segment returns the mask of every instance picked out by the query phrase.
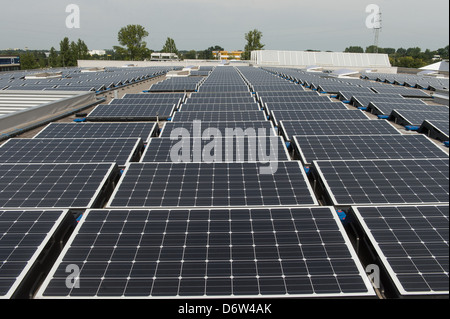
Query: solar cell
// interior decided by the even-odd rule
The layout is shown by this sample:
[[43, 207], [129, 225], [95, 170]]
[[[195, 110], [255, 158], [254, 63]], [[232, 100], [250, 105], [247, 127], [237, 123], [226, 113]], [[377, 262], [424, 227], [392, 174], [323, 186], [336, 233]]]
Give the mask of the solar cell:
[[335, 206], [362, 205], [375, 205], [434, 204], [447, 203], [449, 196], [449, 158], [443, 159], [375, 160], [343, 161], [314, 161], [313, 165], [318, 176], [325, 187], [325, 192]]
[[250, 97], [210, 97], [206, 98], [194, 97], [189, 98], [186, 100], [186, 104], [208, 104], [212, 105], [219, 104], [243, 104], [254, 103], [256, 102], [254, 98], [249, 96]]
[[[169, 138], [159, 138], [151, 139], [141, 159], [141, 163], [158, 162], [176, 162], [180, 161], [187, 162], [194, 162], [194, 151], [198, 144], [201, 150], [208, 150], [206, 156], [210, 156], [214, 149], [214, 156], [221, 162], [257, 162], [258, 160], [279, 161], [289, 161], [290, 157], [288, 152], [281, 137], [268, 137], [264, 136], [259, 138], [256, 137], [252, 138], [242, 136], [242, 139], [236, 137], [232, 138], [208, 139], [191, 139], [193, 138], [172, 140]], [[173, 153], [173, 149], [178, 149], [178, 152]]]
[[448, 295], [449, 277], [449, 205], [440, 206], [414, 206], [352, 207], [352, 211], [366, 234], [371, 244], [386, 270], [388, 275], [394, 283], [398, 296], [429, 296]]
[[33, 164], [10, 164], [0, 163], [0, 208], [76, 208], [91, 208], [98, 205], [104, 200], [104, 196], [111, 184], [118, 176], [118, 170], [116, 164]]
[[315, 160], [349, 160], [382, 159], [441, 158], [448, 156], [448, 154], [425, 136], [421, 135], [364, 135], [360, 136], [295, 136], [293, 142], [294, 148], [305, 165], [310, 165]]
[[48, 138], [52, 139], [53, 138], [141, 138], [146, 143], [151, 136], [155, 136], [157, 128], [157, 123], [141, 123], [51, 123], [33, 138], [40, 138], [38, 139]]
[[[57, 235], [59, 229], [67, 226], [66, 220], [68, 216], [68, 211], [46, 210], [48, 211], [38, 210], [22, 211], [14, 210], [8, 211], [4, 210], [0, 210], [0, 290], [0, 299], [23, 298], [29, 298], [32, 292], [30, 288], [38, 284], [40, 271], [43, 271], [42, 265], [49, 261], [44, 259], [50, 251], [53, 252], [51, 243]], [[71, 221], [75, 222], [73, 216]]]
[[[88, 297], [109, 298], [209, 298], [320, 297], [373, 297], [375, 294], [333, 209], [329, 207], [301, 208], [286, 207], [261, 209], [161, 210], [90, 210], [85, 216], [39, 291], [37, 298], [84, 298]], [[70, 264], [80, 265], [79, 287], [67, 288], [65, 269]]]
[[385, 120], [368, 120], [340, 121], [280, 121], [280, 132], [284, 135], [286, 140], [291, 141], [294, 136], [311, 135], [391, 135], [402, 134], [392, 124]]
[[247, 207], [270, 206], [315, 206], [317, 202], [312, 192], [304, 170], [297, 162], [287, 162], [253, 163], [153, 163], [133, 163], [128, 166], [108, 205], [109, 208], [140, 208], [215, 207]]
[[0, 147], [0, 163], [111, 163], [116, 162], [119, 166], [123, 166], [134, 159], [135, 160], [143, 148], [142, 140], [137, 138], [127, 139], [36, 139], [11, 139]]

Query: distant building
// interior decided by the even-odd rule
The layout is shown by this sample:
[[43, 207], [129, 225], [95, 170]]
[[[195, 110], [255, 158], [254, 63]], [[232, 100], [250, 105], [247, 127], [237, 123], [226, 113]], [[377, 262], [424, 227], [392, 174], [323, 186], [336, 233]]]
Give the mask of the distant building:
[[152, 53], [151, 56], [151, 60], [154, 61], [167, 61], [178, 60], [179, 58], [177, 54], [173, 53], [163, 53], [159, 52], [161, 53]]
[[104, 50], [93, 50], [89, 51], [89, 53], [91, 56], [96, 55], [103, 56], [101, 55], [106, 55], [106, 51]]
[[213, 51], [213, 55], [215, 59], [224, 60], [240, 60], [242, 59], [243, 51]]
[[21, 69], [20, 58], [19, 56], [6, 56], [0, 55], [0, 72], [7, 71], [14, 71], [19, 70]]

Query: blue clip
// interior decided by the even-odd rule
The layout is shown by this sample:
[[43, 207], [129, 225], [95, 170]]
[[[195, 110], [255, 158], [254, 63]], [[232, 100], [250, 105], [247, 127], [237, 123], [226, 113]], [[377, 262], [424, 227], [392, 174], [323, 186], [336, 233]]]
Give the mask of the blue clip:
[[417, 131], [421, 128], [418, 126], [405, 126], [405, 129], [409, 131]]
[[367, 111], [367, 107], [358, 107], [358, 109], [363, 111]]
[[343, 222], [345, 221], [347, 216], [346, 213], [341, 210], [338, 210], [336, 211], [341, 221]]
[[385, 115], [378, 115], [377, 117], [380, 119], [389, 119], [389, 116]]
[[304, 167], [305, 173], [308, 175], [310, 172], [311, 171], [309, 167]]
[[86, 118], [82, 118], [80, 119], [75, 119], [72, 121], [78, 123], [85, 122], [86, 122]]
[[445, 141], [444, 144], [446, 147], [449, 147], [449, 141]]

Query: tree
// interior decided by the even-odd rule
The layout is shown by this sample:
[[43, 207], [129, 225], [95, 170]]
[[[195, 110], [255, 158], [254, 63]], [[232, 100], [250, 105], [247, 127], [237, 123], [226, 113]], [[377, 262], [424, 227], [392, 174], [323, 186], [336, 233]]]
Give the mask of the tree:
[[378, 47], [374, 45], [370, 45], [372, 46], [367, 47], [365, 52], [368, 53], [376, 53], [378, 50], [378, 53], [384, 53], [383, 49]]
[[407, 50], [403, 48], [399, 48], [398, 50], [397, 48], [396, 55], [398, 57], [405, 57], [407, 54]]
[[39, 68], [39, 63], [38, 63], [35, 55], [31, 52], [27, 52], [25, 53], [20, 55], [21, 67], [22, 70], [36, 69]]
[[80, 39], [78, 39], [77, 44], [77, 52], [78, 54], [77, 59], [81, 60], [90, 58], [89, 57], [89, 51], [88, 47], [84, 41]]
[[449, 46], [448, 44], [445, 48], [441, 48], [437, 50], [437, 54], [443, 59], [449, 59]]
[[161, 52], [166, 53], [174, 53], [178, 55], [179, 53], [176, 46], [175, 41], [171, 38], [167, 38], [166, 42]]
[[70, 45], [68, 37], [65, 37], [60, 43], [60, 65], [64, 67], [68, 66], [68, 64], [70, 61]]
[[55, 48], [53, 46], [50, 50], [48, 60], [48, 65], [51, 67], [57, 67], [59, 66], [58, 61], [58, 55]]
[[414, 58], [418, 58], [421, 52], [421, 48], [417, 47], [413, 48], [408, 48], [406, 52], [407, 56], [413, 57]]
[[192, 60], [197, 59], [197, 52], [194, 50], [192, 50], [184, 54], [184, 59], [188, 59]]
[[[145, 46], [147, 45], [144, 40], [149, 34], [142, 25], [129, 25], [128, 26], [121, 28], [118, 34], [118, 40], [121, 46], [126, 46], [126, 54], [125, 58], [131, 60], [141, 60], [146, 58], [150, 56], [150, 50]], [[120, 47], [115, 47], [115, 50], [121, 53], [125, 51], [117, 49]]]
[[254, 30], [249, 32], [245, 34], [245, 38], [247, 42], [246, 46], [245, 47], [245, 51], [243, 55], [244, 60], [250, 60], [252, 51], [261, 50], [263, 50], [265, 46], [261, 42], [261, 40], [263, 36], [262, 32], [256, 29]]
[[364, 49], [362, 47], [358, 46], [351, 46], [347, 48], [346, 48], [344, 52], [355, 53], [364, 53]]

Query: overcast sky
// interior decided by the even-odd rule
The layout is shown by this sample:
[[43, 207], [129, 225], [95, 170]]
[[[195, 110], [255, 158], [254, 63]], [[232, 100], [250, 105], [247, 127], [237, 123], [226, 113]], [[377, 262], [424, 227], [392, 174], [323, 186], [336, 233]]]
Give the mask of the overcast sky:
[[[382, 10], [383, 27], [380, 37], [380, 47], [406, 48], [419, 46], [423, 49], [438, 49], [448, 45], [449, 31], [449, 0], [333, 0], [311, 1], [286, 0], [126, 0], [21, 0], [2, 7], [0, 11], [0, 49], [14, 48], [47, 49], [53, 46], [58, 49], [60, 41], [66, 36], [72, 41], [80, 38], [85, 41], [90, 49], [107, 49], [117, 45], [117, 34], [121, 27], [131, 24], [142, 24], [150, 34], [146, 40], [150, 49], [161, 50], [167, 37], [173, 38], [179, 50], [201, 50], [218, 44], [228, 50], [244, 49], [245, 44], [244, 33], [256, 28], [263, 32], [263, 42], [266, 49], [283, 50], [305, 50], [310, 49], [340, 51], [351, 45], [368, 46], [373, 44], [374, 32], [367, 28], [365, 22], [368, 15], [365, 8], [370, 4], [377, 4]], [[70, 29], [66, 28], [66, 6], [73, 3], [80, 7], [80, 29]]]

